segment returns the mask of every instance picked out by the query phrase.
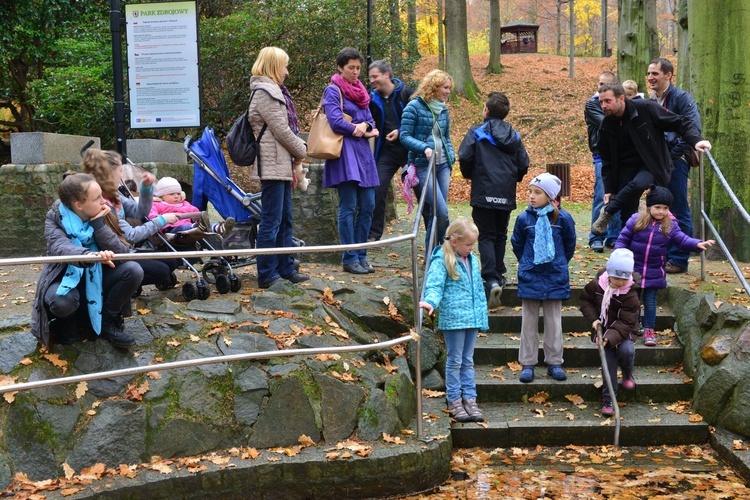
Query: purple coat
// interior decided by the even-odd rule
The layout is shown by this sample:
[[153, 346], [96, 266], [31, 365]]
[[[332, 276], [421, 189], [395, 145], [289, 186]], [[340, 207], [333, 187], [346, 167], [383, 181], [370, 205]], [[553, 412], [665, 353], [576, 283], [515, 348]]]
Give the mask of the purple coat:
[[344, 136], [341, 158], [325, 160], [323, 187], [334, 187], [338, 184], [347, 181], [357, 181], [360, 187], [374, 187], [379, 185], [379, 180], [376, 165], [368, 139], [353, 137], [353, 133], [355, 128], [353, 124], [367, 122], [371, 129], [375, 127], [374, 121], [368, 107], [360, 108], [343, 96], [343, 104], [344, 112], [352, 117], [352, 123], [345, 121], [342, 114], [339, 87], [330, 84], [324, 91], [323, 104], [325, 112], [332, 130]]
[[627, 222], [615, 244], [615, 248], [628, 248], [634, 253], [634, 271], [641, 274], [641, 288], [667, 288], [665, 267], [667, 262], [667, 249], [670, 243], [676, 246], [681, 250], [687, 252], [700, 252], [698, 245], [702, 240], [687, 236], [680, 228], [677, 220], [670, 214], [672, 225], [668, 236], [663, 235], [660, 229], [661, 225], [658, 221], [652, 222], [646, 229], [637, 232], [633, 230], [640, 214], [635, 213]]

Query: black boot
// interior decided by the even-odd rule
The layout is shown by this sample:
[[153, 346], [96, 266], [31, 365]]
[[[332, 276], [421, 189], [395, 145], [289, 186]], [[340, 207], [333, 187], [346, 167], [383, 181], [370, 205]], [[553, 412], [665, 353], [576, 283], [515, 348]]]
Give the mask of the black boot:
[[105, 314], [102, 319], [102, 327], [100, 337], [108, 341], [116, 347], [126, 348], [135, 345], [135, 338], [130, 334], [126, 333], [122, 327], [124, 324], [121, 317], [117, 318], [110, 317]]

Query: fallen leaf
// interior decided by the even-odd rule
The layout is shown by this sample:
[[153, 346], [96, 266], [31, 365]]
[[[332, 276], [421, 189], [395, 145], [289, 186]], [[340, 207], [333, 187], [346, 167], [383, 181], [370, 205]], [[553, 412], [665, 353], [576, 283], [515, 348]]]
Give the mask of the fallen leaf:
[[298, 438], [298, 442], [304, 447], [314, 446], [317, 444], [308, 436], [303, 434]]
[[543, 391], [542, 391], [527, 399], [531, 402], [538, 404], [544, 404], [547, 400], [549, 398], [549, 394]]
[[87, 384], [85, 381], [83, 381], [78, 384], [77, 384], [75, 393], [76, 399], [79, 399], [83, 397], [86, 393], [88, 389]]

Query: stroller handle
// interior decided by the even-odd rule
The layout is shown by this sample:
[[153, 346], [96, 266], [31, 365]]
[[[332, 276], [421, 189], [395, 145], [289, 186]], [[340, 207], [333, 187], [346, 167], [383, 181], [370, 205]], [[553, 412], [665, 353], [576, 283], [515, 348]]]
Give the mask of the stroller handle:
[[183, 143], [183, 149], [185, 153], [188, 153], [189, 151], [189, 147], [192, 141], [192, 137], [189, 135], [187, 135]]

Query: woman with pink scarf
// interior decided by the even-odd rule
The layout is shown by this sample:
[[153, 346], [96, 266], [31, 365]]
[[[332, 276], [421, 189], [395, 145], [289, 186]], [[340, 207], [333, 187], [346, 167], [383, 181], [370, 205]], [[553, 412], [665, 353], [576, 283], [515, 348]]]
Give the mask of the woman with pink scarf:
[[[338, 228], [341, 245], [367, 242], [375, 203], [375, 188], [379, 183], [376, 165], [368, 139], [379, 135], [369, 109], [370, 96], [367, 90], [358, 78], [365, 58], [355, 49], [346, 47], [338, 54], [336, 61], [338, 72], [331, 77], [331, 83], [324, 91], [323, 104], [328, 121], [333, 131], [343, 135], [343, 146], [340, 158], [326, 160], [322, 187], [336, 187], [339, 196], [338, 217]], [[368, 274], [376, 270], [367, 263], [366, 250], [351, 250], [342, 252], [343, 271], [355, 274]], [[344, 113], [351, 118], [351, 122], [344, 118]]]

